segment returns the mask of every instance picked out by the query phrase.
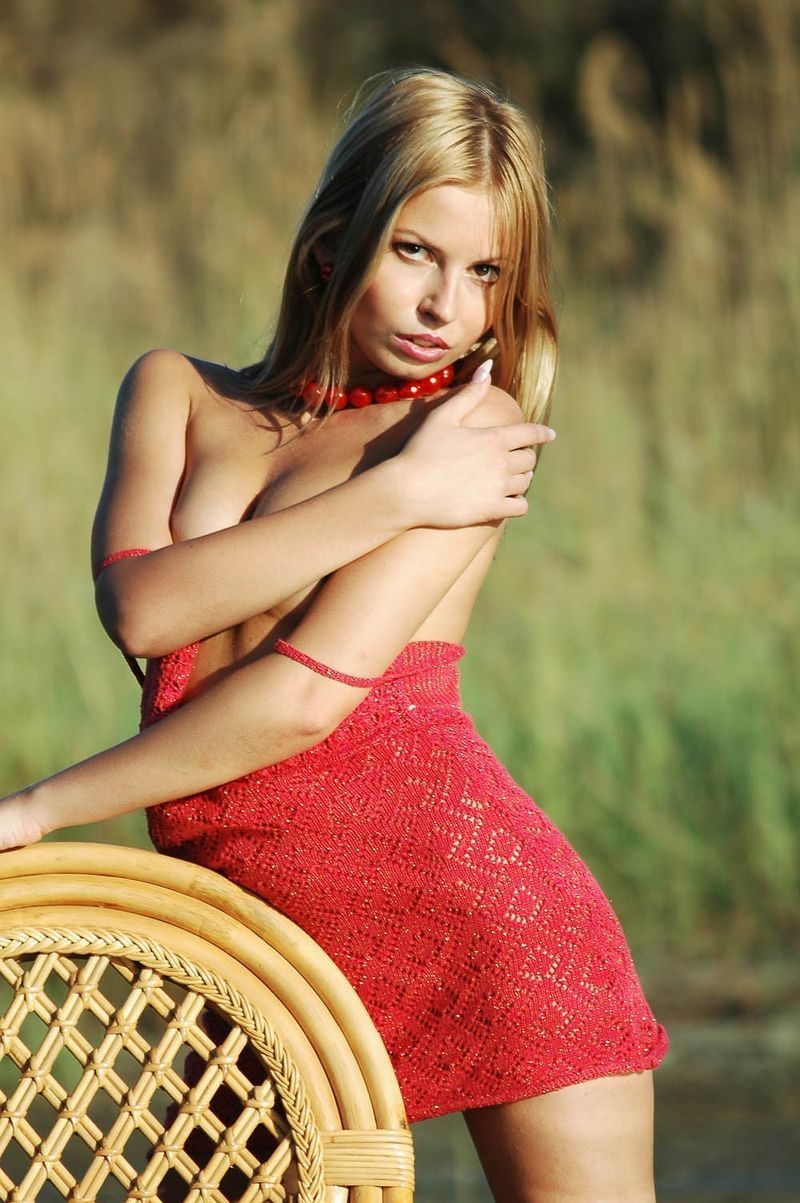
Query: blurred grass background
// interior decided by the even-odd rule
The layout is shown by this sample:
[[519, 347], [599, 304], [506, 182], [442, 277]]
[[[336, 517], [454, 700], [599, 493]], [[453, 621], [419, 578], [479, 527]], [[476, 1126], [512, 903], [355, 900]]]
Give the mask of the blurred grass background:
[[[401, 7], [376, 0], [114, 0], [7, 0], [0, 12], [0, 344], [4, 430], [0, 498], [3, 587], [0, 593], [0, 793], [130, 734], [137, 714], [135, 684], [94, 618], [87, 550], [116, 385], [132, 359], [155, 344], [240, 364], [256, 356], [269, 330], [291, 232], [345, 98], [365, 75], [387, 66], [423, 62], [497, 81], [542, 121], [552, 177], [563, 358], [553, 418], [560, 439], [542, 460], [526, 521], [513, 524], [479, 605], [464, 670], [464, 697], [486, 738], [585, 855], [614, 901], [637, 950], [720, 956], [783, 953], [798, 936], [798, 487], [797, 331], [800, 326], [800, 163], [796, 97], [800, 91], [800, 6], [796, 0], [539, 0], [413, 0]], [[141, 815], [69, 834], [107, 840], [146, 840]]]

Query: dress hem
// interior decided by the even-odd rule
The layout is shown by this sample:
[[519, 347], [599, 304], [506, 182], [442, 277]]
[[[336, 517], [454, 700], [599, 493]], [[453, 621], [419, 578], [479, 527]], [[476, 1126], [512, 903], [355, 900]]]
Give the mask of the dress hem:
[[452, 1114], [520, 1102], [530, 1098], [537, 1098], [571, 1086], [608, 1077], [628, 1076], [652, 1071], [660, 1065], [668, 1051], [669, 1043], [666, 1031], [661, 1027], [659, 1044], [653, 1054], [639, 1065], [620, 1068], [617, 1062], [613, 1065], [576, 1068], [559, 1076], [544, 1089], [509, 1088], [509, 1094], [498, 1098], [496, 1092], [490, 1099], [482, 1095], [479, 1100], [447, 1106], [432, 1112], [416, 1114], [407, 1109], [409, 1125]]

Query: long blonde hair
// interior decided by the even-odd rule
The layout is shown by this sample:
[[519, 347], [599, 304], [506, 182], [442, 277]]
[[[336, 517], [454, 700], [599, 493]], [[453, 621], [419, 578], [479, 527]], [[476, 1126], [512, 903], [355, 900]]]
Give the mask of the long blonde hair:
[[[366, 82], [347, 115], [345, 127], [328, 158], [317, 187], [302, 218], [289, 259], [274, 337], [263, 358], [243, 372], [257, 403], [295, 412], [319, 412], [320, 400], [306, 402], [295, 396], [299, 381], [315, 380], [322, 390], [343, 388], [347, 381], [350, 319], [382, 253], [386, 251], [399, 210], [412, 196], [442, 183], [491, 189], [502, 243], [508, 261], [495, 288], [497, 300], [492, 328], [473, 352], [455, 364], [456, 381], [466, 379], [483, 359], [494, 358], [493, 382], [516, 397], [528, 421], [547, 421], [557, 362], [557, 335], [549, 287], [549, 212], [540, 136], [522, 111], [485, 85], [443, 71], [425, 68], [381, 73]], [[330, 278], [323, 282], [314, 250], [335, 247], [335, 263]]]

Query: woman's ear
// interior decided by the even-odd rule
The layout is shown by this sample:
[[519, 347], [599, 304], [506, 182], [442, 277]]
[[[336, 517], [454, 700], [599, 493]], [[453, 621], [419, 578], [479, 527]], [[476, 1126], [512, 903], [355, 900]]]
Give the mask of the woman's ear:
[[329, 279], [332, 273], [334, 264], [334, 256], [330, 248], [324, 243], [319, 241], [312, 246], [312, 252], [316, 261], [320, 276], [323, 281]]

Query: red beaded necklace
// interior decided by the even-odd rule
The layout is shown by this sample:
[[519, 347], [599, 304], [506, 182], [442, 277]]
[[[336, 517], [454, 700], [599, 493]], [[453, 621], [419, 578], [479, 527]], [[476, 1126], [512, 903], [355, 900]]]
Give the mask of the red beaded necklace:
[[374, 403], [386, 403], [401, 400], [407, 400], [434, 395], [451, 384], [454, 377], [454, 371], [451, 364], [421, 380], [406, 380], [398, 379], [384, 385], [380, 385], [373, 389], [363, 385], [357, 385], [339, 391], [329, 390], [324, 395], [316, 381], [308, 381], [295, 394], [311, 405], [320, 401], [330, 409], [339, 410], [347, 407], [362, 408]]

